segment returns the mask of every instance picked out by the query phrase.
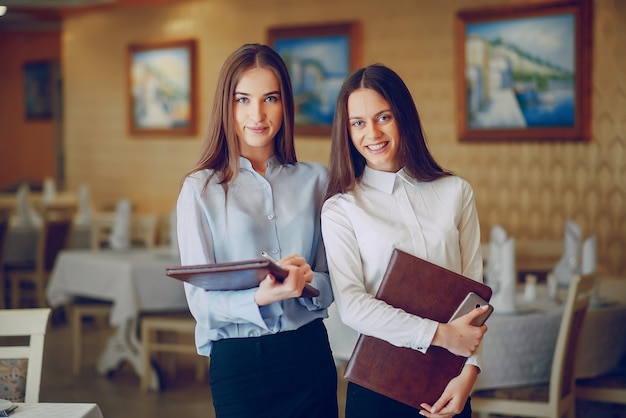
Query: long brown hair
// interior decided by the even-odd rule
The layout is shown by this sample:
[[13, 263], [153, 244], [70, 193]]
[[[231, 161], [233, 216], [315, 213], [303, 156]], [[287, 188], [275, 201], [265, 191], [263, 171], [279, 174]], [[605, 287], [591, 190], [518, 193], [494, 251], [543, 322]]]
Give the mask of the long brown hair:
[[294, 124], [294, 105], [292, 88], [288, 70], [283, 60], [278, 53], [268, 46], [259, 44], [244, 44], [230, 55], [223, 64], [219, 76], [215, 93], [211, 115], [202, 147], [200, 157], [194, 168], [187, 173], [184, 177], [204, 169], [212, 169], [217, 177], [220, 184], [227, 190], [228, 185], [236, 176], [239, 170], [239, 162], [240, 150], [234, 124], [234, 113], [233, 109], [236, 87], [243, 73], [250, 69], [259, 67], [272, 71], [279, 83], [283, 110], [283, 123], [274, 140], [275, 155], [282, 164], [297, 163], [295, 151], [293, 134]]
[[442, 168], [435, 160], [428, 149], [417, 109], [411, 94], [404, 82], [394, 71], [381, 64], [374, 64], [355, 71], [344, 82], [338, 95], [332, 130], [329, 185], [327, 191], [326, 198], [353, 189], [357, 181], [362, 175], [367, 161], [355, 148], [350, 137], [350, 124], [348, 110], [348, 99], [351, 93], [360, 88], [372, 89], [383, 97], [389, 104], [398, 127], [400, 138], [398, 153], [401, 163], [411, 176], [421, 181], [430, 181], [453, 173]]

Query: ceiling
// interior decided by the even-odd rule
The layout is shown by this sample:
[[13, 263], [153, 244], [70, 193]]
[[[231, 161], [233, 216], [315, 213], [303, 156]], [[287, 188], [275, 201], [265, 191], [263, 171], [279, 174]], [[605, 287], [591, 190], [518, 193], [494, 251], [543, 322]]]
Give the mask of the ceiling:
[[31, 31], [54, 30], [60, 29], [62, 16], [64, 11], [86, 7], [115, 3], [117, 0], [0, 0], [0, 5], [7, 5], [7, 12], [4, 16], [0, 17], [0, 31], [18, 30]]

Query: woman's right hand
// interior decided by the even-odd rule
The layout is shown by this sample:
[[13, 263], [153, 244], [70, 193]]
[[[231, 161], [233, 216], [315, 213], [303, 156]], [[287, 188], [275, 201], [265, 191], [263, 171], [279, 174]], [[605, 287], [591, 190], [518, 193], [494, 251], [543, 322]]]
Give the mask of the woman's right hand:
[[468, 357], [475, 353], [484, 335], [487, 331], [487, 326], [485, 325], [478, 327], [470, 324], [474, 319], [484, 313], [487, 305], [480, 307], [474, 309], [465, 315], [458, 318], [447, 324], [439, 323], [431, 344], [445, 348], [452, 353], [459, 356]]
[[258, 306], [263, 306], [278, 301], [291, 298], [296, 298], [301, 296], [305, 284], [313, 279], [313, 272], [305, 258], [294, 254], [287, 256], [280, 260], [280, 265], [289, 271], [288, 276], [281, 282], [277, 281], [273, 275], [269, 274], [260, 284], [254, 296], [256, 302]]

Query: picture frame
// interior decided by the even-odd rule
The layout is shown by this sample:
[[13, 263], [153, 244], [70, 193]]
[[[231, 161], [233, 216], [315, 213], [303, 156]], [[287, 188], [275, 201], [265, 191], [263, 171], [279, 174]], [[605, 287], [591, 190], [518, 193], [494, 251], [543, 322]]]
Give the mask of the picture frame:
[[457, 127], [460, 141], [574, 141], [585, 142], [591, 140], [591, 42], [592, 0], [575, 0], [462, 10], [456, 14], [456, 41]]
[[38, 120], [52, 120], [54, 112], [54, 90], [53, 81], [55, 70], [53, 61], [37, 61], [35, 62], [26, 62], [23, 66], [24, 100], [25, 119], [29, 121]]
[[127, 70], [128, 90], [127, 99], [129, 132], [133, 135], [194, 135], [197, 131], [197, 48], [195, 39], [183, 39], [129, 44], [127, 51]]
[[268, 29], [268, 44], [280, 54], [288, 68], [294, 93], [295, 113], [295, 133], [299, 135], [320, 136], [330, 136], [338, 92], [343, 82], [351, 72], [360, 67], [362, 60], [361, 22], [351, 21], [338, 23], [272, 27]]

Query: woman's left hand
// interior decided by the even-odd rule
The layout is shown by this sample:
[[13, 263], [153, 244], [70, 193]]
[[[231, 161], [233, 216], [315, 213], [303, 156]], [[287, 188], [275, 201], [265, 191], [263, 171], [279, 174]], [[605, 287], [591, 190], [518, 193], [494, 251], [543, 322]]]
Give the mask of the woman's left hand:
[[280, 265], [289, 271], [288, 276], [281, 282], [277, 281], [272, 275], [268, 275], [259, 285], [259, 287], [255, 293], [255, 301], [260, 307], [281, 300], [300, 297], [304, 288], [305, 283], [313, 281], [313, 272], [310, 266], [304, 257], [293, 254], [285, 257], [279, 261]]
[[420, 414], [429, 418], [447, 418], [452, 417], [462, 412], [477, 377], [477, 368], [472, 365], [465, 365], [461, 373], [450, 381], [446, 387], [443, 393], [440, 397], [432, 406], [425, 403], [420, 405], [423, 409]]

